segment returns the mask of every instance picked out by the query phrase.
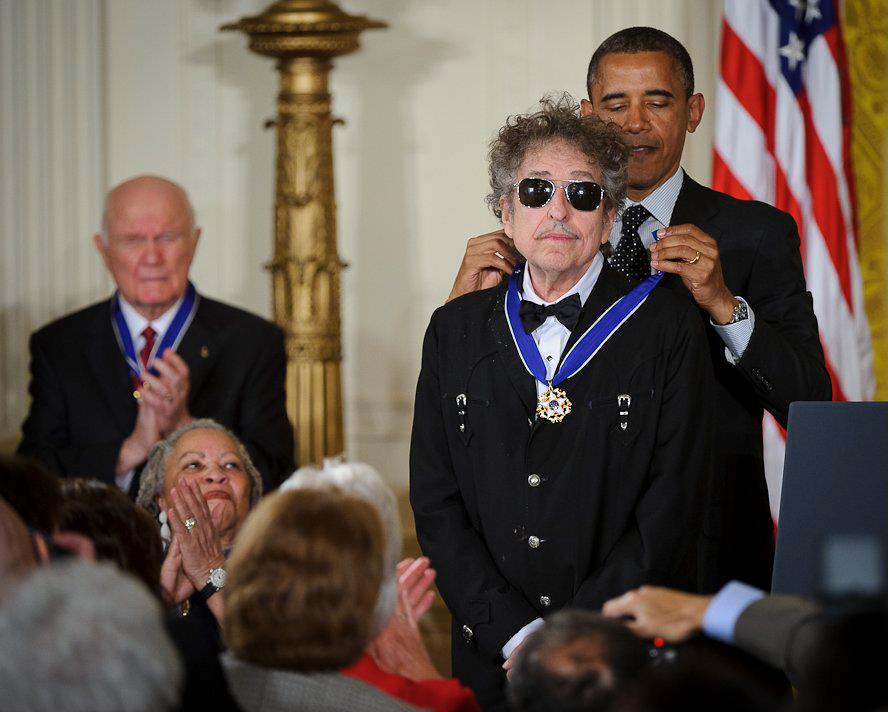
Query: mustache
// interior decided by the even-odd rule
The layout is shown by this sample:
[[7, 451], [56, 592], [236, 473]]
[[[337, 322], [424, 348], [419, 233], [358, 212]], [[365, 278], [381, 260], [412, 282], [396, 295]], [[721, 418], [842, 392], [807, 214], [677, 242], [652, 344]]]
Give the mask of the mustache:
[[579, 240], [579, 236], [576, 231], [562, 221], [556, 221], [547, 224], [540, 228], [534, 235], [535, 239], [540, 239], [548, 233], [555, 232], [562, 233]]

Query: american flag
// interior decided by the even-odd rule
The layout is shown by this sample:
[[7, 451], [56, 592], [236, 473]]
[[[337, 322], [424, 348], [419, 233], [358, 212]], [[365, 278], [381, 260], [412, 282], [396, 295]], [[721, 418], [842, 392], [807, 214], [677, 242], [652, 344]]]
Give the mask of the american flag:
[[[812, 295], [835, 400], [871, 400], [874, 390], [870, 334], [863, 303], [863, 289], [857, 252], [855, 195], [850, 156], [851, 120], [850, 88], [837, 4], [831, 0], [725, 0], [714, 147], [713, 188], [741, 198], [765, 201], [791, 214], [798, 223], [807, 283]], [[764, 425], [765, 461], [773, 514], [778, 511], [783, 462], [784, 434], [776, 422], [766, 413]]]

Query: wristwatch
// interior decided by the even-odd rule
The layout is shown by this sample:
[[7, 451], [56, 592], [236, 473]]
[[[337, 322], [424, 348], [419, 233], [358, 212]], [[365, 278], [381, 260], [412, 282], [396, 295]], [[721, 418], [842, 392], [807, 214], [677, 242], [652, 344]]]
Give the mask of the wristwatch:
[[748, 319], [748, 308], [746, 302], [735, 297], [735, 304], [733, 308], [731, 319], [723, 325], [730, 325]]
[[226, 582], [227, 576], [225, 569], [221, 567], [210, 569], [208, 577], [207, 584], [200, 590], [200, 594], [206, 601], [216, 593], [224, 588]]

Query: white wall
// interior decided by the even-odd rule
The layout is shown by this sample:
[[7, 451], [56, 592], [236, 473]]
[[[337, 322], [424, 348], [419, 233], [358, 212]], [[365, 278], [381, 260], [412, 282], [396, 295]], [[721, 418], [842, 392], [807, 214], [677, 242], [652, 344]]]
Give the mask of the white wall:
[[[336, 171], [340, 254], [351, 266], [343, 278], [344, 380], [349, 454], [375, 464], [396, 483], [406, 482], [407, 447], [421, 340], [430, 313], [447, 295], [467, 238], [496, 227], [482, 200], [486, 190], [486, 144], [508, 114], [530, 109], [545, 91], [564, 90], [583, 96], [587, 61], [596, 45], [613, 31], [633, 24], [652, 24], [683, 40], [696, 62], [698, 89], [713, 98], [721, 1], [715, 0], [566, 0], [544, 3], [521, 0], [340, 0], [342, 8], [389, 22], [389, 29], [364, 33], [362, 51], [338, 60], [332, 78], [335, 114], [347, 120], [335, 133]], [[80, 36], [56, 38], [90, 58], [101, 48], [91, 76], [76, 75], [75, 91], [42, 93], [60, 130], [77, 139], [78, 152], [49, 156], [37, 149], [50, 131], [32, 109], [12, 128], [28, 155], [11, 165], [3, 152], [3, 212], [2, 366], [0, 387], [7, 408], [0, 415], [0, 435], [14, 437], [25, 407], [23, 346], [30, 328], [104, 292], [95, 287], [98, 261], [90, 256], [89, 239], [99, 211], [97, 192], [135, 173], [158, 172], [180, 181], [190, 190], [204, 233], [192, 276], [204, 293], [270, 315], [270, 280], [261, 265], [270, 258], [274, 134], [261, 126], [275, 111], [276, 77], [272, 61], [249, 53], [244, 36], [218, 32], [219, 25], [263, 9], [266, 0], [53, 0], [46, 7], [77, 8], [77, 21], [52, 19], [81, 29]], [[687, 145], [685, 166], [700, 180], [709, 181], [712, 104], [702, 127]], [[38, 170], [48, 177], [73, 176], [47, 200], [31, 177], [30, 203], [19, 206], [23, 219], [12, 225], [4, 208], [19, 204], [18, 178]], [[32, 0], [0, 0], [0, 51], [9, 54], [7, 17], [46, 3]], [[36, 87], [59, 82], [63, 62], [21, 61]], [[8, 92], [18, 90], [23, 77], [7, 70], [0, 74], [5, 136]], [[104, 107], [94, 122], [67, 123], [68, 109], [85, 105]], [[61, 278], [73, 250], [80, 273], [93, 275], [87, 289]], [[65, 219], [59, 200], [83, 217], [75, 226]], [[33, 23], [19, 30], [29, 42], [41, 33]], [[48, 261], [54, 278], [41, 278], [42, 260]], [[18, 315], [24, 303], [30, 318]], [[17, 262], [5, 258], [14, 249]]]

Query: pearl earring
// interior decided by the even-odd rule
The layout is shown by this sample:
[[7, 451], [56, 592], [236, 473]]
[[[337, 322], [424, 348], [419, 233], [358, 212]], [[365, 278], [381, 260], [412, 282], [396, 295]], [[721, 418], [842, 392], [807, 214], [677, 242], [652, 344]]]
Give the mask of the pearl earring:
[[160, 535], [165, 544], [169, 544], [171, 540], [171, 533], [168, 521], [167, 511], [161, 510], [158, 515], [158, 519], [161, 525], [160, 530]]

